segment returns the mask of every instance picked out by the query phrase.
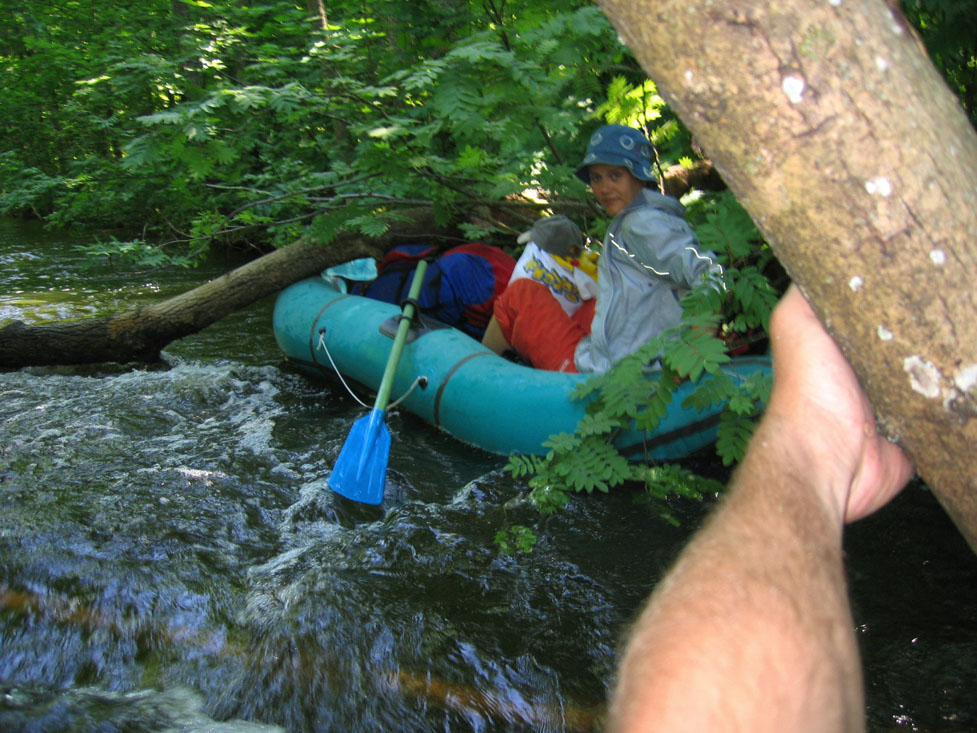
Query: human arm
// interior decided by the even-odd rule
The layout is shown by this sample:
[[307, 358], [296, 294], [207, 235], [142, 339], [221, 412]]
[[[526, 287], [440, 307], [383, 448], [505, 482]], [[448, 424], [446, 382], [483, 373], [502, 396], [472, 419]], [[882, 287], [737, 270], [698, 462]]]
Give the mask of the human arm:
[[723, 503], [682, 554], [650, 599], [629, 639], [611, 706], [611, 731], [835, 731], [864, 729], [863, 694], [859, 659], [845, 583], [841, 541], [843, 524], [866, 515], [888, 501], [909, 480], [913, 469], [899, 449], [877, 434], [872, 412], [849, 365], [798, 291], [791, 287], [774, 313], [771, 328], [776, 379], [770, 403]]
[[512, 347], [506, 339], [498, 322], [495, 316], [492, 315], [481, 340], [482, 344], [497, 354], [503, 354]]
[[702, 247], [682, 215], [682, 206], [673, 200], [659, 197], [666, 208], [643, 206], [628, 212], [623, 219], [617, 232], [611, 232], [608, 237], [611, 246], [619, 245], [638, 268], [667, 279], [676, 285], [689, 290], [705, 282], [711, 282], [717, 290], [723, 288], [723, 269], [719, 264], [714, 253]]

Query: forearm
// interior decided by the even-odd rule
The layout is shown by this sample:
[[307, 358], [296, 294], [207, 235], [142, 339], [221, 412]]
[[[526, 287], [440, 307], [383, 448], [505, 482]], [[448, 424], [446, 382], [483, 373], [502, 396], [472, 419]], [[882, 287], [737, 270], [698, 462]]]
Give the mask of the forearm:
[[826, 482], [844, 479], [821, 473], [833, 471], [817, 457], [800, 454], [799, 441], [790, 440], [775, 420], [762, 423], [723, 503], [654, 594], [635, 627], [621, 670], [621, 679], [612, 704], [613, 730], [662, 730], [825, 731], [858, 730], [863, 726], [861, 677], [842, 564], [841, 539], [843, 512], [817, 492]]
[[720, 268], [713, 253], [701, 247], [690, 228], [683, 224], [679, 225], [668, 216], [654, 215], [632, 216], [625, 219], [618, 237], [625, 249], [638, 264], [684, 288], [690, 289], [702, 283], [704, 276], [712, 272], [718, 272]]

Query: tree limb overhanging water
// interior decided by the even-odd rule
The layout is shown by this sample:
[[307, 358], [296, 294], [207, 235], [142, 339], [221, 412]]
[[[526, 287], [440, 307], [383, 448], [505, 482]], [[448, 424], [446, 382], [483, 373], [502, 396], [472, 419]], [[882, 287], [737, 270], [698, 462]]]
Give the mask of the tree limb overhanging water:
[[[163, 348], [175, 340], [197, 332], [235, 311], [279, 290], [297, 280], [317, 274], [324, 268], [357, 257], [377, 257], [396, 240], [393, 234], [373, 240], [360, 236], [346, 236], [328, 246], [306, 239], [272, 252], [226, 274], [169, 300], [118, 314], [89, 320], [31, 326], [16, 321], [0, 329], [0, 366], [16, 368], [25, 366], [82, 364], [108, 362], [157, 362]], [[397, 236], [409, 236], [411, 231], [430, 231], [434, 226], [427, 218], [418, 217], [413, 226], [403, 226]]]
[[810, 0], [767, 3], [601, 0], [600, 4], [706, 150], [852, 363], [875, 409], [882, 431], [901, 445], [977, 552], [977, 341], [960, 335], [970, 333], [977, 309], [977, 224], [977, 132], [898, 10], [884, 0], [836, 5]]

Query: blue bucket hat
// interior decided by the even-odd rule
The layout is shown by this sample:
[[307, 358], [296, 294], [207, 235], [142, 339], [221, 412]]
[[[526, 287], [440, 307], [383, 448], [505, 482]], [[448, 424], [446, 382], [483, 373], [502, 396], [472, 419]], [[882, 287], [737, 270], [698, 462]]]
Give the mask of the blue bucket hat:
[[574, 173], [585, 183], [590, 184], [589, 165], [597, 163], [626, 167], [637, 178], [643, 181], [651, 181], [656, 180], [651, 168], [652, 145], [645, 135], [633, 128], [623, 125], [614, 124], [604, 126], [597, 130], [590, 139], [586, 153], [582, 163]]

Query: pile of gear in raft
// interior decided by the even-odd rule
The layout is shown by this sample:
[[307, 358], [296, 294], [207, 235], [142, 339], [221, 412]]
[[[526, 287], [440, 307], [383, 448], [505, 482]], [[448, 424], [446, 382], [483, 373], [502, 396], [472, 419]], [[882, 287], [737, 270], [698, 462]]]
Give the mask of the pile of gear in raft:
[[[481, 339], [492, 315], [494, 302], [510, 283], [524, 277], [545, 284], [569, 316], [597, 293], [597, 253], [584, 247], [585, 238], [579, 228], [565, 216], [557, 215], [540, 219], [516, 240], [524, 247], [517, 260], [499, 247], [476, 242], [459, 245], [442, 251], [438, 247], [425, 244], [405, 244], [394, 247], [375, 265], [376, 276], [366, 281], [346, 280], [342, 288], [349, 293], [399, 305], [407, 295], [417, 263], [424, 258], [429, 262], [417, 302], [422, 315], [460, 330], [477, 340]], [[350, 271], [340, 266], [326, 271], [325, 276], [344, 276]]]

